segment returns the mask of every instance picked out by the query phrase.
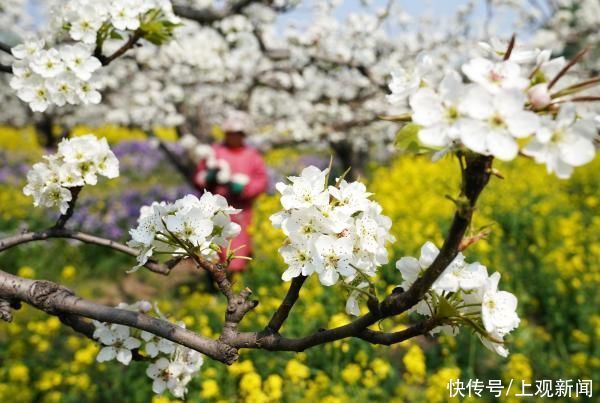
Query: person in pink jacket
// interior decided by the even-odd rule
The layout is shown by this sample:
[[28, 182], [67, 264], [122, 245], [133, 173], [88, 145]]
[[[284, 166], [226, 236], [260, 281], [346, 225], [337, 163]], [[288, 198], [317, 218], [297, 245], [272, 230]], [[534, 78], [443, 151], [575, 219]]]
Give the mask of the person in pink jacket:
[[[254, 200], [267, 189], [268, 179], [265, 164], [261, 155], [257, 150], [245, 144], [245, 136], [252, 131], [252, 123], [249, 116], [242, 112], [237, 111], [229, 114], [221, 127], [225, 134], [225, 139], [223, 143], [212, 144], [212, 152], [209, 157], [200, 161], [197, 167], [194, 181], [198, 189], [212, 192], [224, 196], [232, 206], [242, 210], [239, 214], [232, 216], [233, 221], [241, 226], [241, 233], [231, 241], [231, 249], [236, 251], [235, 256], [251, 256], [251, 239], [248, 231], [252, 217], [252, 205]], [[245, 270], [248, 261], [244, 259], [234, 259], [229, 266], [229, 270], [238, 272]]]

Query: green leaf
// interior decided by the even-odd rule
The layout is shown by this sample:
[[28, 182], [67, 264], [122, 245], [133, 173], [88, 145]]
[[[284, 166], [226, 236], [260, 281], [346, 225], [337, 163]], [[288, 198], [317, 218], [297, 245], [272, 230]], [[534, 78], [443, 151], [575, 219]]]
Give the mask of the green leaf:
[[143, 38], [156, 45], [160, 45], [166, 42], [171, 39], [173, 32], [174, 28], [178, 25], [165, 20], [152, 20], [144, 22], [140, 27], [140, 30]]
[[445, 296], [439, 296], [437, 303], [437, 311], [436, 316], [440, 318], [444, 318], [453, 317], [459, 316], [459, 314], [455, 307], [451, 304]]
[[418, 134], [420, 130], [421, 126], [414, 123], [409, 123], [402, 127], [399, 131], [396, 136], [395, 145], [400, 151], [410, 152], [414, 152], [419, 150]]
[[123, 38], [123, 37], [120, 33], [115, 30], [112, 30], [110, 33], [110, 37], [111, 39], [122, 40]]

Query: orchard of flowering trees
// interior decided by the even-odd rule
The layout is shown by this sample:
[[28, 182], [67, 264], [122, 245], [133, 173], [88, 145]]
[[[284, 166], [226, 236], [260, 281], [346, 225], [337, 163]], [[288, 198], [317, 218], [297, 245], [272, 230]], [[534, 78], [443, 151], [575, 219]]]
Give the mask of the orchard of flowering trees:
[[[345, 338], [357, 338], [372, 344], [392, 345], [420, 335], [473, 332], [488, 349], [506, 358], [509, 353], [505, 337], [519, 326], [516, 296], [501, 289], [500, 269], [469, 258], [469, 247], [488, 233], [474, 231], [471, 225], [479, 197], [490, 181], [503, 178], [493, 162], [529, 158], [545, 166], [548, 174], [567, 180], [577, 168], [594, 160], [600, 140], [596, 87], [600, 82], [597, 52], [600, 7], [596, 1], [492, 1], [462, 5], [453, 16], [415, 18], [407, 14], [397, 2], [362, 1], [356, 12], [342, 19], [337, 13], [339, 1], [261, 0], [216, 1], [118, 0], [99, 2], [88, 0], [45, 1], [34, 17], [26, 1], [12, 0], [0, 3], [0, 26], [12, 28], [0, 36], [0, 91], [2, 123], [20, 127], [34, 125], [50, 151], [30, 168], [23, 192], [37, 208], [54, 210], [60, 215], [54, 226], [0, 238], [0, 253], [27, 243], [65, 237], [133, 257], [129, 276], [142, 269], [167, 277], [183, 261], [208, 274], [227, 303], [220, 335], [210, 338], [186, 329], [183, 322], [171, 321], [148, 300], [113, 307], [86, 300], [61, 284], [16, 276], [0, 269], [0, 316], [9, 323], [23, 302], [59, 319], [63, 324], [100, 344], [97, 362], [116, 361], [127, 366], [133, 359], [147, 362], [147, 376], [154, 392], [184, 397], [189, 381], [200, 372], [204, 359], [234, 364], [241, 349], [297, 352]], [[119, 161], [106, 140], [92, 133], [70, 138], [70, 129], [77, 125], [100, 126], [109, 123], [142, 129], [153, 142], [155, 128], [175, 127], [190, 161], [173, 156], [173, 144], [159, 144], [188, 180], [213, 126], [232, 108], [250, 112], [257, 129], [251, 140], [265, 149], [287, 145], [320, 147], [335, 156], [347, 170], [335, 178], [332, 169], [310, 166], [276, 185], [282, 209], [270, 217], [272, 226], [283, 233], [286, 241], [276, 247], [282, 258], [281, 277], [290, 287], [266, 326], [252, 331], [239, 330], [245, 318], [260, 302], [247, 287], [236, 293], [226, 267], [237, 255], [227, 245], [241, 230], [230, 218], [239, 212], [224, 197], [207, 193], [141, 206], [137, 226], [129, 230], [130, 240], [124, 244], [69, 226], [81, 190], [120, 176]], [[394, 224], [358, 177], [370, 158], [384, 160], [397, 151], [427, 155], [433, 164], [443, 158], [455, 158], [462, 183], [448, 198], [456, 208], [442, 245], [426, 241], [418, 255], [390, 261], [388, 248], [396, 241], [389, 231]], [[290, 338], [281, 330], [296, 304], [306, 279], [316, 276], [324, 289], [339, 288], [347, 293], [347, 302], [338, 308], [355, 318], [348, 324]], [[396, 265], [397, 279], [391, 292], [384, 295], [376, 291], [378, 269], [387, 264]], [[377, 323], [410, 312], [420, 319], [401, 331], [383, 331]], [[520, 36], [498, 31], [497, 15], [507, 12]], [[312, 16], [284, 26], [283, 18], [306, 8]], [[219, 250], [227, 249], [225, 260], [219, 260]]]

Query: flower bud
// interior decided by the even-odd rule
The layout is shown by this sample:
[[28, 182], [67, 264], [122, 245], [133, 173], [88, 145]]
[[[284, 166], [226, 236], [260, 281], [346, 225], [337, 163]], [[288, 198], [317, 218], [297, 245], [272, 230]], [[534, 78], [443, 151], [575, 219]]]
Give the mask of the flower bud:
[[551, 97], [548, 89], [548, 85], [545, 83], [535, 85], [528, 90], [528, 97], [534, 109], [538, 110], [539, 109], [543, 109], [549, 105], [551, 101]]
[[152, 310], [152, 305], [149, 301], [141, 300], [143, 301], [139, 301], [138, 308], [139, 311], [143, 313], [150, 312], [148, 311]]

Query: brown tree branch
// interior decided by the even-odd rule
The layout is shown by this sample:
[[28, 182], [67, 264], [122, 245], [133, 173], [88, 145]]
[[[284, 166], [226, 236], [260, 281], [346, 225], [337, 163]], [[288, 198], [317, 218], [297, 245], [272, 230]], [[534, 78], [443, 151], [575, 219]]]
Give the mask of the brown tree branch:
[[307, 278], [306, 276], [300, 276], [293, 278], [287, 293], [280, 305], [270, 320], [267, 326], [267, 330], [277, 334], [287, 318], [291, 310], [298, 299], [300, 290]]
[[12, 66], [8, 66], [3, 64], [0, 64], [0, 72], [12, 74], [13, 70], [12, 71]]
[[475, 155], [466, 158], [467, 164], [464, 170], [461, 197], [458, 202], [457, 210], [445, 241], [438, 255], [432, 264], [421, 277], [419, 277], [407, 291], [402, 293], [392, 293], [380, 304], [380, 310], [385, 318], [405, 311], [417, 303], [431, 287], [434, 282], [458, 254], [461, 243], [470, 224], [477, 200], [481, 192], [489, 181], [492, 171], [492, 165], [493, 157]]
[[83, 317], [104, 322], [119, 324], [143, 330], [200, 352], [214, 359], [227, 364], [233, 363], [238, 357], [237, 349], [218, 341], [204, 337], [172, 323], [137, 312], [105, 306], [77, 297], [73, 292], [55, 283], [41, 280], [31, 280], [15, 276], [0, 270], [0, 298], [8, 300], [18, 300], [26, 303], [51, 315], [62, 316], [66, 315], [67, 324], [80, 330], [87, 335], [91, 328], [70, 316]]
[[[471, 220], [477, 199], [492, 175], [492, 156], [458, 155], [466, 161], [461, 165], [463, 180], [460, 197], [456, 202], [457, 208], [452, 225], [438, 256], [421, 277], [406, 292], [394, 292], [374, 309], [350, 323], [333, 329], [321, 330], [307, 336], [296, 338], [284, 338], [278, 332], [296, 301], [305, 278], [300, 277], [293, 281], [287, 294], [265, 330], [258, 332], [238, 332], [238, 325], [248, 312], [254, 308], [258, 302], [249, 300], [250, 290], [246, 289], [235, 296], [223, 266], [208, 261], [196, 255], [191, 255], [197, 266], [207, 270], [227, 299], [228, 303], [223, 331], [218, 341], [206, 338], [162, 320], [140, 313], [108, 307], [78, 298], [69, 290], [55, 283], [23, 279], [0, 271], [0, 299], [13, 303], [23, 301], [51, 315], [63, 316], [64, 323], [89, 336], [90, 328], [81, 317], [93, 319], [103, 322], [120, 324], [148, 331], [154, 334], [199, 351], [216, 360], [229, 364], [238, 359], [238, 348], [253, 348], [274, 351], [303, 351], [314, 346], [350, 337], [356, 337], [372, 343], [390, 345], [428, 332], [440, 324], [437, 318], [428, 319], [400, 332], [386, 333], [367, 329], [381, 319], [402, 313], [417, 303], [456, 256]], [[52, 234], [51, 230], [46, 233], [35, 233], [25, 234], [0, 241], [0, 251], [15, 245], [38, 239], [49, 238], [48, 234], [82, 240], [80, 236], [74, 237], [72, 232], [61, 230]], [[127, 246], [119, 245], [118, 249], [126, 252]], [[112, 241], [100, 240], [100, 245]], [[97, 238], [89, 243], [99, 243]]]
[[128, 40], [118, 49], [114, 53], [109, 56], [103, 56], [101, 47], [96, 48], [94, 55], [100, 61], [103, 66], [107, 66], [116, 59], [123, 55], [129, 50], [134, 47], [137, 43], [142, 37], [142, 31], [139, 29], [129, 36]]
[[70, 192], [71, 192], [72, 198], [69, 203], [68, 210], [63, 214], [59, 218], [56, 223], [51, 229], [63, 229], [68, 220], [72, 217], [76, 204], [79, 195], [82, 189], [82, 185], [77, 187], [69, 188]]
[[359, 338], [372, 344], [391, 345], [404, 341], [417, 336], [426, 334], [439, 325], [439, 321], [435, 318], [430, 318], [430, 319], [420, 322], [411, 327], [408, 328], [401, 331], [389, 333], [371, 330], [372, 329], [364, 329], [358, 336]]
[[[137, 250], [126, 245], [107, 239], [85, 233], [58, 228], [54, 228], [45, 231], [24, 233], [6, 238], [0, 240], [0, 252], [1, 252], [21, 244], [37, 241], [47, 240], [53, 238], [64, 238], [77, 240], [86, 243], [110, 248], [134, 257], [139, 254]], [[144, 266], [151, 271], [164, 275], [168, 275], [171, 270], [167, 267], [154, 261], [148, 261]]]

